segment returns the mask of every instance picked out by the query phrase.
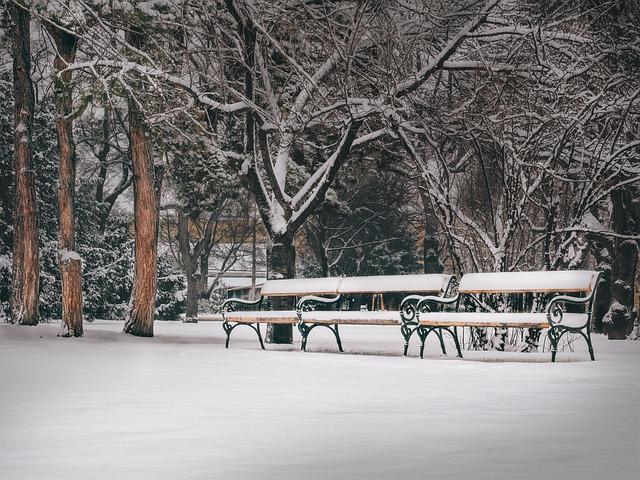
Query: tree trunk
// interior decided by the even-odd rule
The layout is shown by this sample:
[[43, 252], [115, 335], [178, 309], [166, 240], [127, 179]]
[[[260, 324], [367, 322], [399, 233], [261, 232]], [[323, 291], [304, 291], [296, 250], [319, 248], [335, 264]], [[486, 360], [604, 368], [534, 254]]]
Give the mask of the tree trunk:
[[36, 325], [38, 321], [39, 279], [40, 274], [35, 177], [32, 164], [32, 152], [31, 145], [33, 114], [35, 104], [33, 86], [30, 74], [31, 69], [30, 48], [30, 14], [14, 3], [9, 3], [12, 22], [13, 73], [14, 83], [14, 156], [16, 180], [15, 185], [15, 194], [11, 309], [11, 322], [26, 325]]
[[192, 275], [186, 275], [187, 289], [185, 323], [197, 323], [198, 319], [198, 301], [200, 297], [201, 290], [200, 289], [201, 284], [200, 277], [197, 273]]
[[[603, 325], [609, 339], [625, 339], [632, 332], [635, 318], [634, 301], [634, 286], [636, 270], [638, 259], [638, 246], [635, 240], [617, 238], [613, 239], [614, 250], [611, 275], [612, 282], [611, 287], [611, 305], [603, 320]], [[615, 191], [611, 194], [612, 208], [612, 217], [613, 229], [616, 233], [630, 235], [637, 233], [635, 227], [636, 213], [633, 207], [633, 198], [630, 189], [623, 188]]]
[[424, 273], [441, 273], [445, 270], [439, 256], [440, 247], [437, 235], [437, 221], [431, 209], [431, 205], [427, 195], [420, 188], [420, 195], [422, 200], [424, 215], [424, 226], [423, 255]]
[[[593, 308], [592, 325], [592, 331], [596, 333], [604, 333], [604, 328], [603, 319], [607, 313], [611, 304], [612, 270], [614, 245], [611, 237], [606, 236], [596, 232], [588, 232], [586, 236], [587, 241], [590, 245], [590, 252], [596, 260], [595, 270], [602, 272], [597, 286], [596, 295]], [[593, 215], [597, 215], [596, 211]]]
[[153, 336], [153, 325], [155, 314], [157, 275], [157, 246], [159, 209], [155, 188], [155, 173], [148, 140], [145, 135], [142, 116], [134, 101], [129, 99], [129, 117], [133, 173], [134, 203], [135, 253], [134, 280], [131, 305], [128, 318], [124, 327], [124, 332], [134, 335], [143, 336]]
[[[267, 253], [267, 270], [269, 279], [288, 279], [295, 278], [295, 271], [296, 253], [293, 244], [293, 240], [291, 236], [286, 235], [273, 238]], [[289, 344], [293, 343], [293, 325], [279, 325], [269, 324], [267, 328], [267, 333], [266, 340], [268, 343], [281, 344]], [[272, 297], [271, 302], [274, 310], [290, 310], [295, 309], [295, 298], [289, 297]]]
[[[59, 248], [58, 257], [61, 274], [62, 292], [62, 319], [64, 332], [63, 336], [83, 336], [82, 271], [81, 259], [75, 251], [75, 204], [76, 154], [73, 133], [73, 106], [71, 82], [71, 71], [66, 71], [54, 81], [57, 116], [55, 121], [59, 148], [59, 177], [58, 182], [59, 226]], [[70, 63], [74, 61], [77, 47], [77, 37], [48, 24], [47, 29], [54, 41], [57, 49], [57, 55], [54, 61], [54, 70], [56, 74], [61, 71]]]
[[200, 296], [201, 288], [201, 284], [200, 277], [197, 273], [197, 268], [198, 256], [197, 252], [192, 252], [190, 239], [189, 224], [189, 218], [181, 211], [177, 211], [177, 238], [180, 256], [180, 262], [185, 274], [187, 286], [186, 307], [185, 322], [191, 323], [197, 322], [198, 308], [198, 300]]
[[150, 149], [150, 142], [145, 133], [145, 125], [143, 116], [133, 98], [128, 98], [128, 104], [134, 196], [135, 259], [134, 274], [134, 282], [129, 314], [124, 327], [124, 333], [140, 336], [153, 336], [153, 327], [155, 312], [157, 277], [157, 249], [159, 214], [159, 190], [156, 180], [155, 170]]
[[204, 249], [199, 258], [200, 262], [199, 290], [198, 294], [200, 298], [204, 299], [208, 299], [208, 282], [209, 260], [211, 247], [205, 246]]

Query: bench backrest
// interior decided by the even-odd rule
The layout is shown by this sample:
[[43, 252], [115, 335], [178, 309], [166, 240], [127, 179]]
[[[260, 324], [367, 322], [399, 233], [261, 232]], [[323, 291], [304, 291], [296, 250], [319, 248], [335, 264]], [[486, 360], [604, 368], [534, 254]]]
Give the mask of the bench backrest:
[[421, 293], [445, 293], [453, 276], [442, 274], [415, 274], [409, 275], [371, 276], [353, 277], [337, 277], [301, 279], [269, 280], [264, 283], [261, 289], [261, 295], [266, 297], [279, 296], [300, 296], [309, 295], [366, 294], [404, 292]]
[[338, 286], [341, 280], [340, 276], [339, 277], [308, 278], [275, 280], [269, 280], [264, 283], [261, 288], [261, 295], [266, 297], [279, 296], [302, 296], [311, 294], [324, 295], [336, 295], [338, 292]]
[[445, 293], [449, 285], [452, 276], [443, 274], [411, 274], [409, 275], [369, 276], [355, 277], [344, 277], [338, 287], [338, 293], [345, 294], [354, 294], [395, 293], [399, 292], [404, 293], [434, 293], [436, 294]]
[[577, 271], [549, 271], [515, 272], [475, 273], [465, 274], [460, 281], [458, 292], [463, 293], [530, 293], [560, 292], [564, 293], [577, 292], [590, 292], [595, 289], [599, 272], [593, 271]]

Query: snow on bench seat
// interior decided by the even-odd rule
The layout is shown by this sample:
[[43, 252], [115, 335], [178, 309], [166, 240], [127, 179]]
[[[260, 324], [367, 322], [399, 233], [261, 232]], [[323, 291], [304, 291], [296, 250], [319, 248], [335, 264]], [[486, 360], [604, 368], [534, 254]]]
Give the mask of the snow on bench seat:
[[298, 322], [297, 312], [294, 310], [284, 310], [282, 311], [247, 311], [229, 312], [225, 314], [225, 317], [228, 322], [245, 323], [261, 323], [284, 324], [294, 324]]
[[474, 273], [465, 274], [461, 279], [458, 290], [461, 293], [512, 293], [561, 292], [565, 293], [576, 292], [589, 292], [595, 289], [598, 276], [598, 272], [592, 271], [535, 271], [531, 272], [508, 272]]
[[[471, 327], [488, 327], [507, 328], [511, 327], [526, 328], [549, 328], [547, 313], [529, 313], [475, 312], [428, 312], [420, 314], [420, 325], [429, 326], [446, 327], [450, 326]], [[583, 327], [588, 322], [588, 315], [580, 313], [564, 313], [560, 324], [568, 327], [577, 328]]]
[[370, 293], [385, 293], [404, 292], [427, 293], [439, 293], [446, 289], [451, 277], [450, 275], [438, 274], [411, 274], [409, 275], [367, 276], [355, 277], [348, 277], [342, 278], [338, 288], [338, 293], [346, 294], [359, 293], [363, 294]]
[[401, 320], [400, 313], [396, 311], [310, 311], [308, 312], [301, 312], [301, 318], [304, 322], [316, 324], [340, 324], [363, 325], [392, 325], [397, 326], [401, 324]]

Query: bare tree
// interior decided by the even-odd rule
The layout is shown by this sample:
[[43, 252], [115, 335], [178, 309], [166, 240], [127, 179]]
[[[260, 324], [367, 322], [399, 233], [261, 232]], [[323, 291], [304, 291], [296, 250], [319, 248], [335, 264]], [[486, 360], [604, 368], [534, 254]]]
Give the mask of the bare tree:
[[[181, 265], [185, 273], [187, 288], [185, 321], [197, 321], [199, 299], [208, 299], [221, 279], [245, 254], [244, 248], [253, 229], [253, 224], [250, 220], [248, 204], [222, 198], [217, 209], [195, 217], [179, 205], [167, 205], [162, 209], [174, 211], [173, 215], [164, 216], [164, 227], [160, 237], [169, 248], [175, 261]], [[209, 275], [211, 270], [210, 259], [215, 259], [216, 269], [213, 278], [209, 282]]]

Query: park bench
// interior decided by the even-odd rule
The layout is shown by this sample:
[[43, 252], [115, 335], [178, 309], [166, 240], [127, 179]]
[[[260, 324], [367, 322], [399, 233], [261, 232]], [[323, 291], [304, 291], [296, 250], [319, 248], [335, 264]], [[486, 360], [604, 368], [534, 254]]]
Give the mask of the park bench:
[[[337, 295], [332, 298], [319, 297], [313, 294], [302, 297], [298, 303], [297, 308], [299, 318], [298, 329], [302, 337], [302, 350], [306, 350], [308, 335], [314, 328], [322, 326], [328, 328], [334, 333], [339, 351], [343, 351], [338, 325], [381, 325], [401, 327], [401, 332], [405, 340], [405, 353], [411, 337], [417, 327], [417, 323], [412, 324], [409, 318], [402, 319], [404, 314], [403, 309], [370, 311], [366, 310], [353, 310], [353, 302], [344, 301], [358, 295], [371, 295], [380, 299], [380, 307], [384, 308], [384, 294], [423, 294], [406, 297], [399, 305], [406, 304], [408, 297], [417, 303], [425, 293], [440, 296], [447, 295], [453, 279], [452, 275], [438, 274], [414, 274], [406, 275], [348, 277], [341, 278], [337, 288]], [[440, 345], [444, 349], [444, 341]]]
[[[457, 327], [493, 327], [503, 331], [505, 336], [508, 328], [530, 328], [530, 335], [539, 336], [541, 329], [548, 329], [547, 335], [551, 346], [551, 360], [555, 362], [559, 340], [567, 333], [577, 334], [586, 340], [591, 360], [595, 360], [591, 336], [591, 318], [600, 271], [539, 271], [528, 272], [475, 273], [464, 275], [459, 283], [456, 295], [451, 297], [425, 296], [415, 305], [418, 319], [418, 333], [421, 343], [420, 355], [423, 356], [425, 340], [431, 331], [437, 330], [440, 336], [446, 331], [453, 336], [458, 355], [462, 357]], [[447, 307], [454, 309], [449, 311], [443, 311]]]
[[[384, 294], [417, 293], [422, 294], [413, 296], [415, 302], [419, 301], [426, 294], [446, 296], [452, 279], [450, 275], [432, 274], [404, 275], [353, 277], [337, 277], [305, 279], [271, 280], [264, 282], [260, 292], [260, 298], [253, 301], [238, 299], [229, 299], [223, 303], [224, 330], [227, 335], [226, 342], [228, 348], [231, 333], [238, 325], [247, 325], [256, 331], [262, 350], [264, 346], [259, 324], [297, 324], [302, 337], [302, 350], [306, 350], [307, 340], [310, 332], [317, 327], [322, 326], [330, 329], [334, 334], [339, 350], [343, 351], [338, 325], [385, 325], [402, 326], [403, 336], [410, 331], [406, 343], [417, 326], [417, 320], [407, 329], [399, 311], [342, 310], [343, 307], [354, 307], [354, 296], [372, 296], [384, 308]], [[273, 310], [269, 297], [299, 297], [296, 310]]]
[[340, 281], [340, 277], [329, 277], [327, 278], [297, 279], [267, 280], [262, 285], [259, 298], [255, 300], [248, 300], [233, 298], [227, 300], [222, 304], [223, 328], [226, 334], [225, 346], [228, 347], [232, 331], [238, 326], [245, 325], [253, 329], [257, 334], [261, 348], [265, 349], [260, 327], [261, 324], [297, 324], [299, 320], [296, 309], [282, 310], [273, 310], [269, 299], [273, 297], [298, 297], [310, 294], [321, 295], [335, 295]]

